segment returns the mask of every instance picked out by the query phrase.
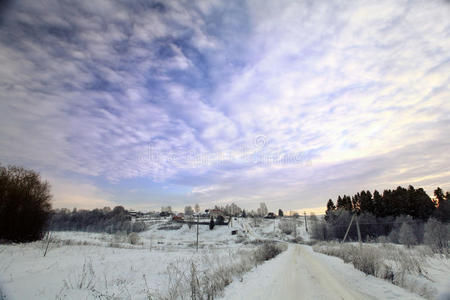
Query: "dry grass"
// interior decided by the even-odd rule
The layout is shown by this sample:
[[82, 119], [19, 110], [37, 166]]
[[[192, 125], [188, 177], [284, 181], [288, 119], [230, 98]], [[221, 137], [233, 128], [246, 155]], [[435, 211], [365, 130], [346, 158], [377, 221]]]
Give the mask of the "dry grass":
[[390, 281], [394, 284], [407, 289], [428, 299], [433, 299], [436, 292], [429, 284], [416, 280], [417, 276], [427, 278], [425, 268], [427, 264], [427, 258], [433, 255], [431, 249], [425, 246], [421, 246], [410, 248], [406, 248], [400, 245], [386, 244], [379, 245], [369, 244], [365, 244], [360, 248], [359, 246], [350, 244], [340, 244], [335, 243], [319, 243], [313, 246], [314, 251], [338, 257], [342, 259], [347, 263], [352, 263], [355, 268], [367, 274]]
[[[225, 288], [235, 279], [242, 280], [243, 275], [259, 264], [276, 256], [286, 249], [285, 246], [271, 242], [259, 244], [254, 250], [241, 250], [231, 253], [225, 257], [207, 256], [202, 257], [202, 263], [200, 264], [191, 259], [187, 264], [180, 261], [169, 265], [167, 269], [168, 277], [168, 289], [166, 295], [160, 296], [158, 298], [170, 300], [177, 299], [213, 299], [222, 296]], [[199, 265], [206, 266], [202, 269]]]

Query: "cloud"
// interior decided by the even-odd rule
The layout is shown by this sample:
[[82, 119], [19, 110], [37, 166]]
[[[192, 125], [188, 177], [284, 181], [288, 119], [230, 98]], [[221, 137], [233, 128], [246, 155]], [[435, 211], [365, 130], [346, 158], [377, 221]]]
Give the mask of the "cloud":
[[[445, 168], [450, 159], [445, 153], [448, 147], [450, 119], [450, 57], [448, 3], [441, 1], [316, 2], [302, 1], [249, 1], [238, 3], [216, 1], [196, 3], [177, 1], [95, 1], [79, 1], [75, 3], [25, 1], [15, 2], [3, 9], [0, 27], [0, 156], [3, 162], [20, 164], [54, 172], [71, 172], [83, 178], [81, 184], [90, 196], [92, 190], [83, 184], [95, 178], [107, 179], [105, 184], [91, 184], [101, 191], [124, 181], [146, 179], [149, 183], [148, 192], [160, 202], [177, 203], [181, 206], [184, 201], [237, 201], [251, 207], [261, 200], [285, 208], [316, 207], [338, 194], [355, 192], [362, 188], [381, 188], [392, 183], [426, 185], [429, 191], [437, 184], [449, 189]], [[154, 195], [155, 183], [183, 185], [189, 191], [175, 196]], [[300, 161], [286, 163], [272, 157], [301, 157]], [[145, 197], [130, 196], [127, 203], [141, 203]], [[261, 148], [254, 144], [261, 135], [265, 140]]]

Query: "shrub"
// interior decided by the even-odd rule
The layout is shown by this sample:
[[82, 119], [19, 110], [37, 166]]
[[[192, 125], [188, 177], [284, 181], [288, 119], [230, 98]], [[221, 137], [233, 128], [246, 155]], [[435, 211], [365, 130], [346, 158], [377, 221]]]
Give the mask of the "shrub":
[[135, 232], [133, 232], [128, 235], [128, 239], [130, 244], [135, 245], [139, 244], [140, 240], [140, 239], [139, 235]]
[[182, 228], [183, 224], [181, 223], [165, 223], [161, 225], [156, 229], [161, 230], [178, 230]]
[[297, 236], [293, 238], [292, 238], [290, 242], [295, 243], [301, 243], [303, 242], [303, 238], [301, 236]]
[[257, 262], [261, 262], [269, 260], [273, 258], [285, 250], [285, 247], [282, 246], [273, 242], [264, 242], [257, 250], [255, 254], [255, 257]]
[[388, 238], [389, 242], [394, 243], [399, 243], [399, 231], [398, 229], [394, 229], [389, 233]]
[[279, 224], [279, 227], [283, 233], [288, 235], [292, 234], [295, 230], [296, 229], [295, 226], [294, 222], [285, 220], [281, 220]]
[[116, 232], [113, 236], [113, 243], [117, 243], [115, 244], [126, 242], [127, 238], [126, 232], [120, 231], [121, 232]]
[[145, 223], [143, 222], [134, 222], [132, 225], [132, 232], [141, 232], [146, 230], [147, 229]]
[[379, 273], [380, 269], [384, 267], [382, 260], [378, 252], [374, 251], [373, 249], [365, 247], [355, 251], [356, 255], [354, 257], [352, 262], [355, 268], [362, 271], [366, 274], [375, 276]]
[[414, 233], [412, 228], [409, 224], [404, 222], [401, 226], [399, 231], [398, 238], [399, 243], [403, 244], [409, 247], [411, 247], [413, 245], [417, 244], [417, 239]]
[[449, 253], [450, 226], [449, 224], [442, 223], [437, 220], [431, 217], [425, 225], [424, 240], [425, 244], [429, 245], [434, 252], [441, 253]]
[[50, 189], [50, 185], [46, 182], [41, 180], [40, 176], [37, 172], [14, 166], [4, 167], [0, 166], [0, 240], [3, 239], [16, 242], [26, 242], [42, 239], [45, 227], [49, 219], [51, 206], [50, 202], [51, 198]]
[[318, 221], [316, 221], [311, 223], [311, 238], [318, 240], [326, 240], [328, 236], [328, 232], [327, 223], [322, 220]]

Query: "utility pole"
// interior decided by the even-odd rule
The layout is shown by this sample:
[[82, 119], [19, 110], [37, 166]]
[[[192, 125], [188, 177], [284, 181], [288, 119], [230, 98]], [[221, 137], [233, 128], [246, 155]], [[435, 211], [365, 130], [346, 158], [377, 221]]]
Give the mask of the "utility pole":
[[349, 232], [351, 226], [355, 217], [355, 215], [353, 214], [350, 222], [348, 226], [345, 234], [343, 239], [341, 243], [344, 243], [346, 239]]
[[292, 220], [291, 218], [290, 223], [291, 221], [294, 226], [294, 238], [298, 237], [297, 236], [297, 225], [295, 220], [293, 218]]
[[306, 212], [304, 212], [305, 226], [306, 232], [308, 232], [307, 221], [306, 216]]
[[198, 252], [199, 235], [199, 216], [197, 213], [197, 225], [196, 240], [196, 251]]
[[360, 249], [362, 249], [362, 242], [360, 229], [359, 224], [359, 220], [357, 214], [356, 217], [356, 222], [357, 230], [358, 238]]
[[355, 220], [357, 229], [358, 238], [360, 249], [362, 248], [362, 241], [361, 234], [360, 230], [359, 221], [356, 211], [354, 211], [350, 222], [348, 226], [345, 234], [343, 239], [341, 243], [344, 243], [346, 239], [349, 232], [351, 226], [354, 220]]

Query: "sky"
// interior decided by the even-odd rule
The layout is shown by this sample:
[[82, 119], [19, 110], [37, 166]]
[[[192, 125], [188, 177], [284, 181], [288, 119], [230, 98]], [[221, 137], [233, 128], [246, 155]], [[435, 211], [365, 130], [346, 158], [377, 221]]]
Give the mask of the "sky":
[[21, 1], [2, 1], [0, 7], [0, 164], [14, 164], [37, 170], [52, 185], [53, 207], [90, 208], [119, 205], [138, 210], [156, 210], [168, 205], [178, 209], [197, 203], [203, 208], [234, 203], [246, 209], [255, 209], [264, 201], [270, 210], [322, 210], [328, 199], [365, 190], [381, 190], [411, 185], [424, 188], [430, 195], [437, 186], [450, 191], [450, 2], [442, 0], [380, 1], [262, 1], [105, 1], [25, 0]]

